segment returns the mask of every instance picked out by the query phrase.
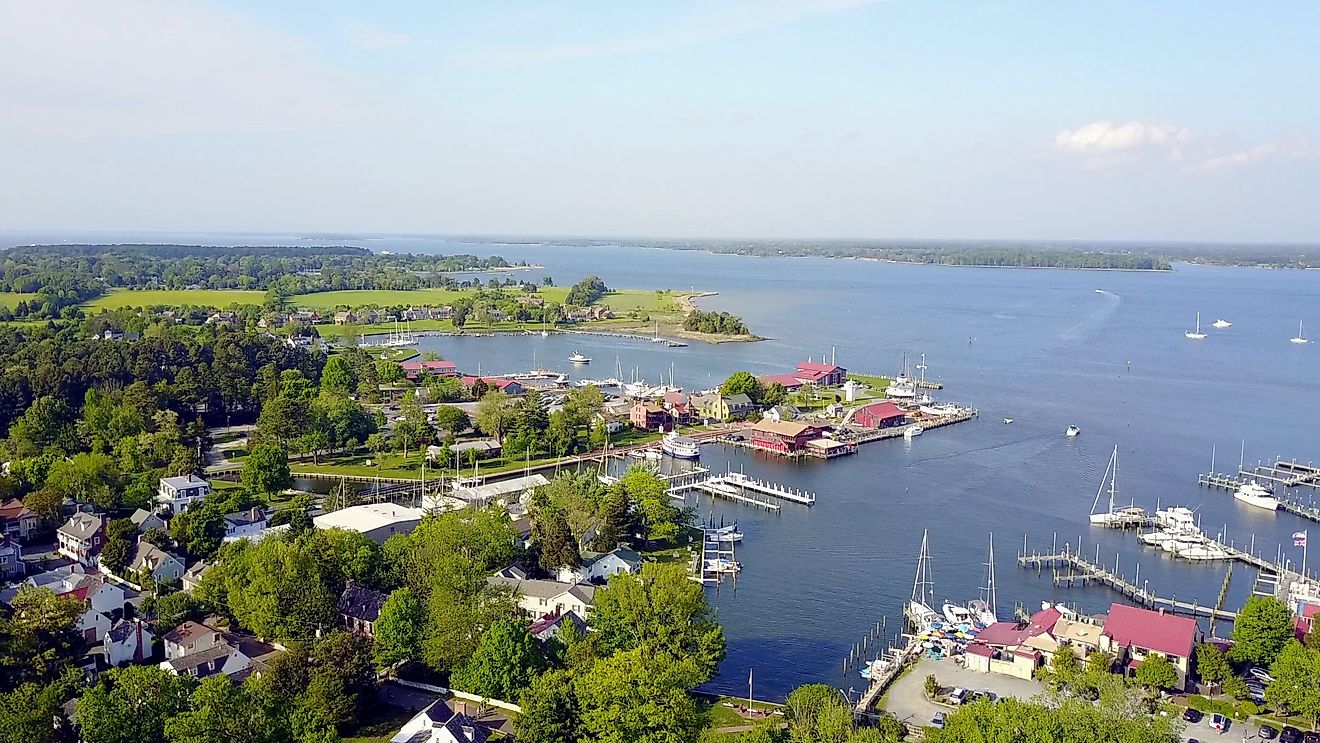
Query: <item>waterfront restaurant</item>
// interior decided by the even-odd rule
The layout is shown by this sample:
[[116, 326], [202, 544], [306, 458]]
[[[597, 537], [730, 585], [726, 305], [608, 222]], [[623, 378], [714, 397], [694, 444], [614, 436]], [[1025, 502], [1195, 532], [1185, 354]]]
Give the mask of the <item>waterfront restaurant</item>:
[[774, 421], [763, 419], [749, 429], [749, 437], [753, 447], [790, 455], [805, 452], [808, 442], [823, 437], [824, 428], [812, 424], [795, 421]]

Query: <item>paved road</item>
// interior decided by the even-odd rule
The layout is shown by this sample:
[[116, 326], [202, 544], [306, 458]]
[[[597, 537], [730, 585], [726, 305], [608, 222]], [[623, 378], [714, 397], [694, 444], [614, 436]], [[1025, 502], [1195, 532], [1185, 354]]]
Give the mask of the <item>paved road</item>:
[[1042, 691], [1040, 684], [1034, 681], [1019, 679], [1001, 674], [990, 674], [967, 670], [947, 659], [937, 661], [922, 657], [914, 669], [898, 680], [889, 690], [885, 708], [903, 722], [915, 725], [926, 725], [937, 712], [951, 710], [927, 700], [924, 693], [925, 676], [933, 674], [943, 687], [961, 687], [971, 690], [988, 690], [1001, 697], [1014, 697], [1025, 700], [1034, 697]]

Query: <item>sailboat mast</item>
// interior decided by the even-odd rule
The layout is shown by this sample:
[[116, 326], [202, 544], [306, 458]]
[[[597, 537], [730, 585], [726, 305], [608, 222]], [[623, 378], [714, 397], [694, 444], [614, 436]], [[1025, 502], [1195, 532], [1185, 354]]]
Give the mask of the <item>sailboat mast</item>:
[[997, 593], [995, 581], [995, 569], [993, 545], [993, 533], [991, 532], [989, 536], [989, 550], [987, 568], [987, 599], [991, 613], [997, 616]]
[[1118, 467], [1117, 457], [1118, 447], [1116, 444], [1112, 456], [1112, 472], [1110, 480], [1109, 499], [1109, 511], [1112, 515], [1114, 507], [1116, 490], [1117, 471]]

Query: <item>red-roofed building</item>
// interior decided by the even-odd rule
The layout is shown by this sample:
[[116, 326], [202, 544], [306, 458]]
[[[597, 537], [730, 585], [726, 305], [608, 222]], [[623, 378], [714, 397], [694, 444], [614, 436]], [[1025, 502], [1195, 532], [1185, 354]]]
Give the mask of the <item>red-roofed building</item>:
[[784, 387], [787, 392], [795, 392], [803, 386], [804, 382], [798, 378], [800, 375], [793, 373], [788, 374], [782, 374], [763, 376], [758, 378], [762, 385], [767, 388], [771, 385], [777, 383]]
[[1118, 663], [1127, 668], [1134, 668], [1150, 654], [1161, 654], [1174, 666], [1178, 674], [1177, 689], [1184, 689], [1195, 644], [1198, 640], [1199, 628], [1193, 619], [1115, 603], [1111, 607], [1101, 638], [1100, 649], [1112, 654]]
[[444, 360], [433, 360], [429, 361], [407, 361], [400, 364], [401, 368], [407, 373], [414, 374], [421, 372], [450, 376], [457, 376], [457, 370], [455, 362]]
[[806, 361], [798, 363], [796, 369], [798, 378], [805, 379], [819, 385], [831, 386], [843, 384], [846, 378], [846, 369], [835, 364], [817, 363]]
[[1057, 608], [1050, 606], [1037, 612], [1030, 617], [1028, 628], [1029, 635], [1034, 636], [1039, 634], [1052, 632], [1056, 624], [1062, 615]]
[[891, 401], [871, 403], [853, 412], [852, 422], [865, 427], [878, 429], [889, 428], [903, 425], [907, 422], [906, 413], [895, 403]]
[[807, 423], [794, 421], [781, 421], [777, 422], [763, 418], [749, 429], [749, 436], [754, 447], [784, 454], [797, 454], [805, 451], [808, 442], [822, 437], [825, 431], [822, 427]]
[[520, 383], [515, 380], [505, 379], [497, 377], [485, 377], [463, 376], [460, 380], [464, 387], [470, 390], [475, 384], [478, 379], [482, 380], [491, 388], [498, 389], [509, 395], [517, 395], [524, 392], [524, 388]]

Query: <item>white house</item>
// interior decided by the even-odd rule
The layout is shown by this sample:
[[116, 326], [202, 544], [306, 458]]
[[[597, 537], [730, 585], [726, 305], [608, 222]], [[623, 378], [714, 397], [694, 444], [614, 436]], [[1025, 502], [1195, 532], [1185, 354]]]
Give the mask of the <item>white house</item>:
[[484, 743], [488, 740], [489, 734], [486, 728], [465, 714], [456, 712], [443, 700], [437, 700], [411, 719], [390, 739], [391, 743]]
[[260, 540], [269, 526], [269, 517], [258, 507], [254, 507], [247, 511], [225, 514], [224, 519], [226, 531], [223, 541], [230, 542], [245, 538], [255, 541]]
[[185, 621], [162, 637], [166, 659], [176, 659], [203, 650], [211, 648], [221, 641], [221, 633], [214, 628], [192, 621]]
[[561, 614], [571, 610], [581, 617], [588, 617], [594, 600], [595, 587], [588, 584], [570, 585], [554, 581], [515, 578], [497, 574], [487, 579], [489, 584], [513, 588], [519, 608], [535, 620], [549, 614]]
[[164, 506], [168, 505], [172, 513], [177, 514], [201, 501], [212, 492], [211, 484], [206, 480], [190, 474], [185, 476], [168, 477], [160, 479], [156, 499], [157, 504]]
[[134, 662], [140, 662], [151, 655], [153, 636], [141, 620], [121, 620], [106, 633], [104, 640], [107, 662], [112, 666], [119, 666]]
[[160, 667], [176, 675], [203, 678], [220, 673], [229, 676], [247, 671], [253, 664], [252, 659], [242, 652], [237, 646], [222, 638], [217, 644], [205, 649], [176, 658], [166, 660], [160, 663]]
[[570, 584], [600, 582], [606, 581], [609, 577], [622, 573], [634, 573], [641, 569], [642, 560], [638, 554], [628, 548], [618, 548], [606, 553], [588, 553], [582, 556], [582, 564], [573, 568], [560, 568], [556, 576], [556, 581]]
[[100, 516], [84, 513], [76, 513], [62, 526], [57, 528], [58, 553], [89, 567], [95, 567], [98, 563], [99, 553], [104, 546], [105, 536], [105, 520]]
[[205, 573], [212, 565], [204, 560], [195, 563], [189, 567], [185, 571], [182, 578], [182, 590], [188, 592], [195, 590], [202, 580]]
[[386, 502], [353, 506], [317, 516], [312, 521], [318, 529], [338, 528], [361, 533], [378, 543], [383, 543], [392, 535], [398, 533], [410, 533], [420, 522], [424, 514], [424, 510]]
[[159, 581], [165, 579], [180, 581], [185, 571], [185, 565], [181, 559], [165, 551], [146, 541], [139, 539], [135, 546], [126, 567], [126, 571], [135, 574], [146, 572], [150, 574], [154, 580]]
[[142, 509], [137, 509], [129, 518], [134, 524], [138, 533], [144, 533], [149, 530], [154, 529], [159, 529], [163, 530], [167, 528], [165, 521], [155, 514]]
[[77, 631], [87, 645], [99, 644], [111, 628], [113, 624], [112, 620], [104, 614], [89, 608], [80, 616], [76, 626]]

